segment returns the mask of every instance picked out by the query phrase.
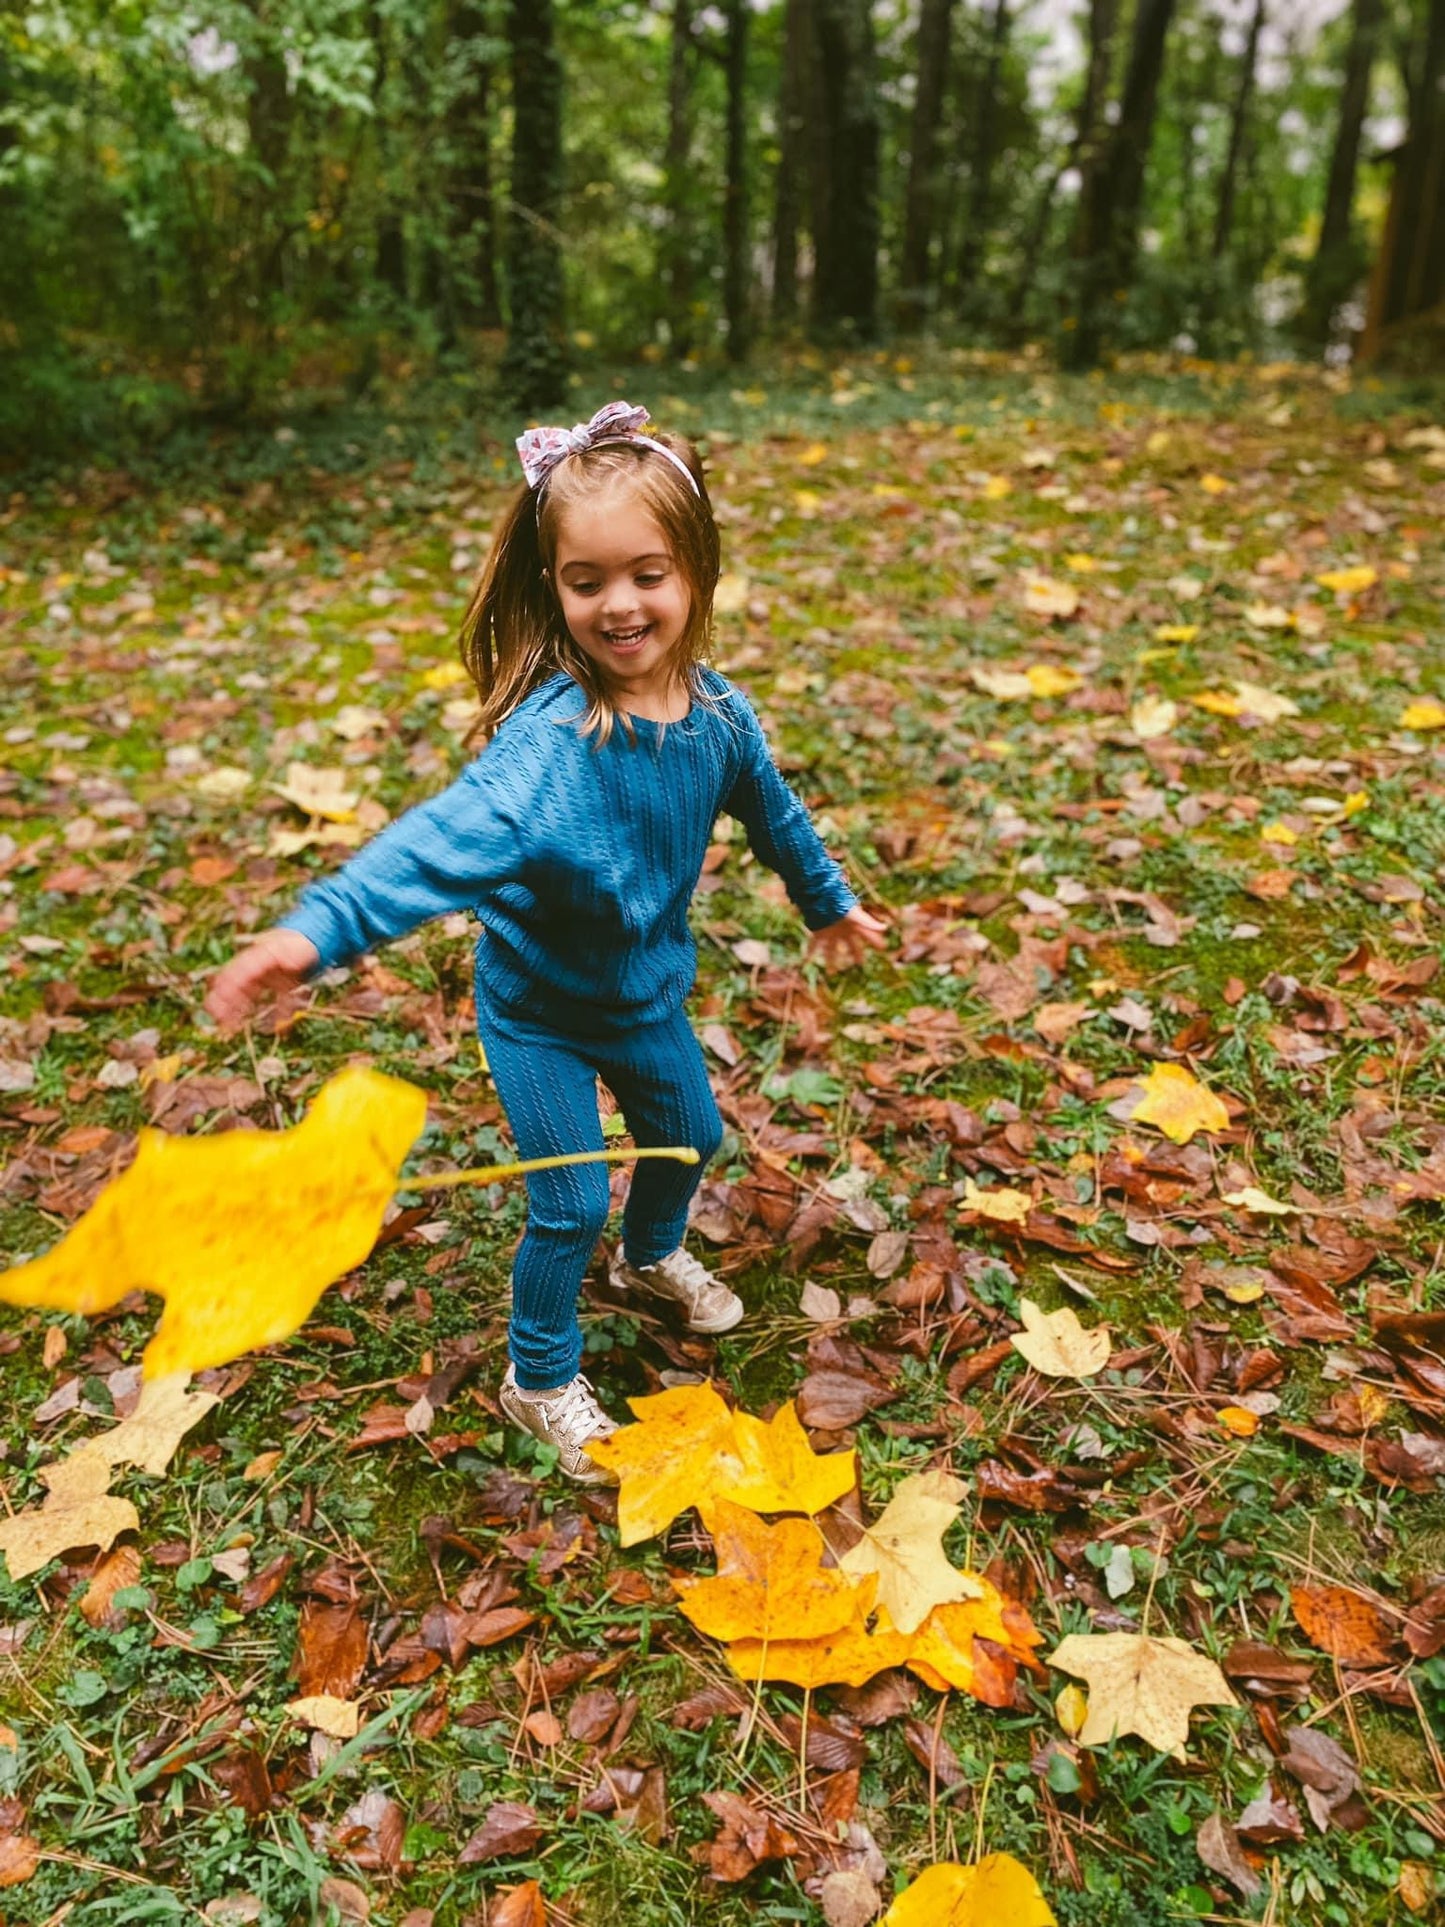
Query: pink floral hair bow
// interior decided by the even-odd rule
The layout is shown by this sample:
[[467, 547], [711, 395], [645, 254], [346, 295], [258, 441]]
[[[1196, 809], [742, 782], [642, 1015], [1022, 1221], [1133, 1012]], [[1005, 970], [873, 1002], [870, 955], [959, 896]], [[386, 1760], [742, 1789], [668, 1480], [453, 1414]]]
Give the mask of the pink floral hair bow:
[[572, 429], [551, 425], [529, 429], [515, 442], [528, 485], [536, 490], [562, 461], [571, 455], [608, 442], [638, 442], [664, 456], [682, 473], [696, 494], [699, 490], [695, 479], [683, 461], [669, 448], [641, 432], [650, 420], [648, 409], [620, 400], [601, 407], [588, 422], [576, 424]]

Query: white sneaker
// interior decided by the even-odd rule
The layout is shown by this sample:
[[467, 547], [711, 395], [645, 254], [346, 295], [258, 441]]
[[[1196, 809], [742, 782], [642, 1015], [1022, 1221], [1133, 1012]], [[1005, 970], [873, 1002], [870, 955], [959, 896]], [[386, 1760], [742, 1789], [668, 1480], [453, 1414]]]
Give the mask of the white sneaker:
[[741, 1298], [681, 1247], [652, 1265], [638, 1268], [627, 1263], [620, 1246], [609, 1267], [609, 1283], [620, 1293], [636, 1292], [682, 1308], [689, 1331], [709, 1335], [731, 1331], [743, 1318], [746, 1312]]
[[574, 1482], [586, 1485], [616, 1485], [615, 1475], [595, 1462], [584, 1449], [589, 1441], [612, 1434], [618, 1426], [599, 1405], [588, 1379], [580, 1373], [567, 1384], [552, 1391], [532, 1393], [517, 1385], [514, 1368], [509, 1365], [499, 1395], [500, 1408], [511, 1421], [538, 1439], [559, 1449], [558, 1469]]

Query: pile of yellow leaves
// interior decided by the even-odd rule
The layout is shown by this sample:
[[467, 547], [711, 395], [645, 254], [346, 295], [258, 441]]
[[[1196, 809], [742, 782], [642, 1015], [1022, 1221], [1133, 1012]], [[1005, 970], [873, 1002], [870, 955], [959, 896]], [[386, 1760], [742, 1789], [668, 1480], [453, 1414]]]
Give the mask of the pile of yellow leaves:
[[677, 1580], [682, 1612], [699, 1630], [726, 1643], [733, 1670], [746, 1681], [778, 1680], [809, 1688], [833, 1684], [861, 1685], [885, 1668], [903, 1664], [939, 1691], [954, 1686], [993, 1706], [1010, 1705], [1018, 1666], [1038, 1667], [1033, 1653], [1041, 1638], [1025, 1611], [981, 1576], [954, 1568], [942, 1550], [942, 1538], [958, 1517], [962, 1483], [940, 1470], [905, 1477], [884, 1512], [849, 1549], [836, 1558], [817, 1516], [855, 1486], [855, 1453], [815, 1454], [790, 1402], [768, 1423], [729, 1408], [709, 1384], [676, 1388], [631, 1403], [638, 1422], [590, 1445], [591, 1454], [620, 1478], [619, 1527], [624, 1546], [660, 1533], [688, 1506], [697, 1506], [717, 1551], [716, 1575]]

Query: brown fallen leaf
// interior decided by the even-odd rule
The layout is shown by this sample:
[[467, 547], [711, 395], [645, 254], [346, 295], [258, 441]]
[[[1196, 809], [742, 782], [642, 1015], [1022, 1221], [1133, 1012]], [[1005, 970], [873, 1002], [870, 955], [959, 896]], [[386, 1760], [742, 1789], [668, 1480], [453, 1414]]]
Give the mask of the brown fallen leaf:
[[1196, 1851], [1205, 1867], [1231, 1882], [1245, 1899], [1251, 1898], [1261, 1887], [1260, 1877], [1245, 1856], [1234, 1828], [1220, 1812], [1214, 1811], [1199, 1828], [1196, 1838]]
[[502, 1891], [492, 1902], [488, 1910], [488, 1927], [547, 1927], [545, 1905], [541, 1887], [537, 1881], [533, 1880]]
[[1371, 1600], [1343, 1586], [1292, 1586], [1291, 1601], [1295, 1617], [1312, 1644], [1348, 1665], [1363, 1667], [1390, 1665], [1394, 1659], [1395, 1635], [1388, 1619]]
[[80, 1611], [90, 1626], [99, 1628], [112, 1620], [112, 1603], [116, 1593], [138, 1583], [141, 1570], [141, 1556], [137, 1547], [126, 1545], [116, 1547], [99, 1558], [80, 1601]]
[[728, 1885], [746, 1879], [760, 1864], [797, 1858], [803, 1851], [801, 1840], [773, 1816], [733, 1792], [721, 1791], [702, 1795], [705, 1802], [723, 1823], [715, 1840], [694, 1849], [694, 1855], [707, 1866], [713, 1878]]
[[1271, 1778], [1266, 1781], [1260, 1792], [1244, 1809], [1235, 1824], [1235, 1830], [1240, 1838], [1258, 1846], [1301, 1843], [1304, 1838], [1304, 1828], [1298, 1812]]
[[365, 1668], [368, 1647], [366, 1627], [359, 1605], [353, 1601], [340, 1606], [308, 1600], [302, 1608], [293, 1672], [297, 1680], [299, 1698], [326, 1696], [344, 1700], [351, 1698]]
[[0, 1888], [22, 1885], [33, 1877], [39, 1866], [42, 1854], [40, 1843], [32, 1837], [16, 1830], [0, 1830]]
[[518, 1858], [529, 1854], [541, 1839], [542, 1831], [539, 1815], [534, 1807], [521, 1802], [506, 1801], [493, 1804], [488, 1810], [482, 1825], [464, 1845], [458, 1857], [459, 1865], [480, 1864], [494, 1860]]

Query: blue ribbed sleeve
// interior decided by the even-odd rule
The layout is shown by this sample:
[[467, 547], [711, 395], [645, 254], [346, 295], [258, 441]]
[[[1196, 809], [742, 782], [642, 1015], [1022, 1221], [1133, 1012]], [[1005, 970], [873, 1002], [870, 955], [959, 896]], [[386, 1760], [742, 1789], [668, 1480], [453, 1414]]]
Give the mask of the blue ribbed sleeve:
[[837, 864], [827, 854], [804, 806], [782, 778], [756, 715], [740, 692], [732, 691], [732, 707], [742, 720], [745, 736], [742, 767], [723, 806], [744, 825], [750, 846], [759, 859], [780, 876], [810, 931], [820, 929], [842, 918], [858, 901]]

